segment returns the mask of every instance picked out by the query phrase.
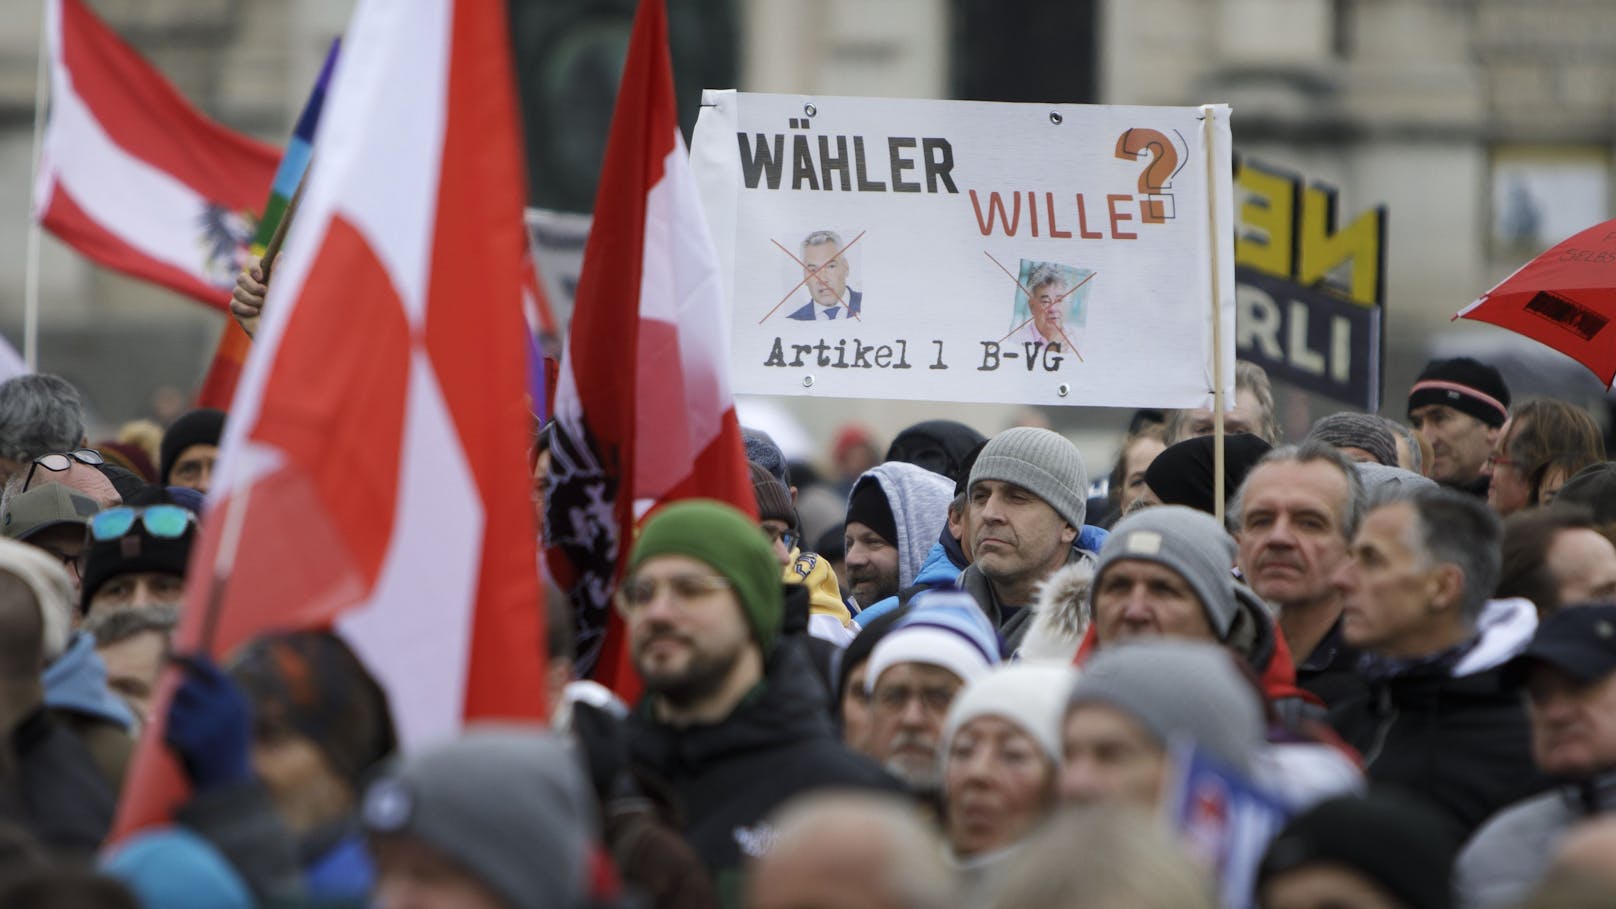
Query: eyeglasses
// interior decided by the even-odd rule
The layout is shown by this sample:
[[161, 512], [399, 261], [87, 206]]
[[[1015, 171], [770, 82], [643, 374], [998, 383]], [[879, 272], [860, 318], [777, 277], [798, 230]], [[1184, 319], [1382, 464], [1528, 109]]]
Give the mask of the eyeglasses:
[[1490, 455], [1486, 460], [1486, 468], [1490, 470], [1501, 466], [1514, 467], [1518, 467], [1518, 462], [1506, 457], [1495, 455]]
[[91, 466], [101, 465], [105, 463], [104, 457], [94, 449], [85, 448], [63, 453], [52, 453], [40, 456], [34, 459], [21, 489], [25, 491], [31, 488], [31, 481], [37, 469], [41, 467], [53, 472], [63, 472], [69, 470], [74, 461]]
[[793, 530], [782, 530], [768, 526], [761, 527], [773, 542], [782, 543], [788, 552], [796, 548], [801, 539], [801, 534]]
[[89, 524], [91, 539], [102, 542], [118, 539], [128, 534], [134, 528], [137, 518], [149, 536], [160, 539], [177, 539], [183, 537], [196, 519], [195, 515], [180, 506], [172, 505], [156, 505], [143, 508], [115, 507], [99, 512], [92, 517]]
[[75, 577], [81, 577], [82, 567], [81, 569], [82, 555], [70, 554], [53, 547], [45, 546], [35, 543], [36, 547], [61, 562], [70, 572]]
[[732, 589], [733, 585], [723, 577], [684, 574], [665, 579], [634, 577], [625, 578], [615, 595], [619, 611], [626, 615], [636, 613], [655, 601], [666, 587], [675, 603], [684, 604], [721, 591]]
[[872, 695], [872, 702], [877, 711], [894, 714], [901, 713], [911, 701], [918, 699], [925, 711], [931, 715], [938, 716], [945, 714], [957, 694], [958, 688], [952, 687], [933, 686], [913, 688], [901, 684], [876, 688]]

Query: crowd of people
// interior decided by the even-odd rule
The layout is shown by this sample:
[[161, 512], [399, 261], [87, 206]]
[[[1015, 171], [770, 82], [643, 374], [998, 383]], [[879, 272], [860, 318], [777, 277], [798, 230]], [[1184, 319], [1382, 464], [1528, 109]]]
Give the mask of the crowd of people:
[[[869, 431], [849, 426], [829, 445], [831, 476], [790, 461], [766, 433], [744, 429], [757, 515], [712, 500], [681, 500], [652, 512], [634, 537], [613, 601], [643, 693], [631, 704], [586, 677], [567, 590], [548, 593], [549, 724], [486, 724], [400, 754], [389, 694], [336, 632], [290, 629], [255, 638], [220, 662], [174, 649], [185, 575], [227, 415], [207, 409], [91, 442], [77, 390], [57, 376], [27, 375], [0, 385], [0, 906], [179, 907], [376, 906], [392, 909], [1088, 908], [1471, 909], [1616, 905], [1616, 713], [1616, 472], [1599, 425], [1582, 407], [1549, 398], [1516, 404], [1497, 369], [1462, 357], [1430, 362], [1407, 394], [1406, 422], [1358, 412], [1328, 415], [1297, 441], [1282, 440], [1266, 375], [1242, 362], [1220, 447], [1210, 411], [1137, 411], [1108, 474], [1093, 483], [1080, 449], [1051, 429], [1019, 425], [990, 436], [946, 419], [908, 426], [883, 450]], [[159, 734], [191, 786], [170, 822], [113, 840], [109, 836], [136, 742]], [[538, 427], [531, 454], [536, 522], [545, 521], [549, 433]], [[1195, 773], [1207, 774], [1248, 801], [1214, 799]], [[169, 700], [154, 694], [169, 665], [182, 677]]]

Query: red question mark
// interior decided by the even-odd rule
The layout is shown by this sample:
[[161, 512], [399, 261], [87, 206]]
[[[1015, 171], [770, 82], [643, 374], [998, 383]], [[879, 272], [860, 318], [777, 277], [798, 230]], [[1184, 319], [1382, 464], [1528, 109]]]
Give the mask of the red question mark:
[[1136, 160], [1148, 152], [1153, 157], [1138, 179], [1138, 190], [1142, 195], [1159, 197], [1141, 199], [1141, 220], [1145, 223], [1165, 223], [1168, 217], [1166, 200], [1172, 195], [1161, 192], [1177, 169], [1178, 154], [1170, 139], [1160, 131], [1146, 128], [1131, 128], [1119, 136], [1115, 157]]

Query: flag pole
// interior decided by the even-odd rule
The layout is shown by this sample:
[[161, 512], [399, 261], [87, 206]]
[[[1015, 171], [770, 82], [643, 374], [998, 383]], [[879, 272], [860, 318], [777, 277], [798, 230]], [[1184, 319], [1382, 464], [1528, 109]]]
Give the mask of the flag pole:
[[1213, 501], [1217, 521], [1222, 524], [1225, 518], [1224, 498], [1225, 494], [1225, 467], [1224, 378], [1222, 358], [1221, 280], [1218, 251], [1219, 245], [1216, 190], [1216, 167], [1217, 159], [1213, 139], [1214, 105], [1203, 105], [1201, 109], [1202, 135], [1207, 167], [1207, 213], [1210, 237], [1212, 301], [1213, 419], [1214, 430]]
[[292, 222], [296, 215], [308, 178], [314, 163], [312, 158], [306, 167], [280, 221], [277, 225], [265, 247], [260, 266], [263, 276], [263, 283], [268, 286], [272, 269], [277, 259]]
[[[311, 159], [299, 180], [298, 185], [264, 248], [259, 267], [262, 275], [262, 283], [266, 288], [266, 305], [267, 303], [267, 288], [271, 279], [271, 274], [296, 213], [313, 164]], [[251, 325], [241, 318], [236, 318], [235, 323], [250, 341], [254, 338], [261, 316], [256, 316], [251, 318]]]
[[25, 264], [24, 360], [30, 371], [38, 370], [39, 277], [39, 265], [42, 229], [35, 211], [33, 194], [38, 180], [46, 106], [49, 95], [48, 71], [50, 6], [46, 5], [41, 10], [41, 22], [37, 58], [30, 188], [28, 207], [29, 226], [26, 243]]

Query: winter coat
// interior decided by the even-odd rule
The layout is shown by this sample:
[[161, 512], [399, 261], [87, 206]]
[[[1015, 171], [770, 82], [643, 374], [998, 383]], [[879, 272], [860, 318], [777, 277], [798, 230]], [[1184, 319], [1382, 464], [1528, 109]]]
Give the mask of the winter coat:
[[1067, 565], [1045, 579], [1038, 588], [1031, 609], [1030, 625], [1016, 654], [1019, 659], [1072, 663], [1088, 632], [1091, 619], [1088, 603], [1095, 565], [1080, 561]]
[[814, 679], [798, 637], [782, 637], [764, 666], [765, 677], [724, 720], [714, 724], [676, 727], [655, 720], [650, 697], [644, 698], [627, 721], [628, 749], [634, 768], [666, 784], [683, 816], [685, 836], [712, 874], [723, 906], [740, 906], [746, 861], [765, 854], [772, 843], [772, 830], [766, 819], [783, 803], [806, 792], [824, 788], [867, 788], [898, 792], [900, 785], [871, 761], [847, 749], [833, 737], [823, 689]]
[[1447, 818], [1455, 845], [1463, 842], [1487, 817], [1502, 807], [1542, 791], [1550, 783], [1534, 766], [1526, 717], [1519, 692], [1503, 683], [1502, 665], [1527, 645], [1536, 626], [1535, 609], [1524, 599], [1490, 601], [1478, 622], [1479, 639], [1465, 657], [1452, 668], [1419, 668], [1370, 684], [1366, 695], [1332, 707], [1329, 721], [1345, 740], [1362, 752], [1371, 786], [1392, 787], [1424, 796]]
[[46, 708], [39, 707], [22, 720], [11, 732], [10, 742], [16, 763], [13, 788], [19, 798], [23, 824], [47, 847], [66, 856], [87, 858], [99, 847], [112, 824], [116, 795], [79, 739], [60, 725]]
[[1341, 635], [1339, 618], [1311, 653], [1296, 669], [1297, 684], [1315, 695], [1328, 707], [1365, 696], [1367, 692], [1367, 684], [1357, 670], [1360, 651], [1346, 644]]
[[791, 562], [785, 566], [782, 580], [785, 584], [802, 588], [808, 592], [808, 615], [805, 630], [815, 637], [844, 648], [856, 632], [851, 613], [841, 598], [839, 582], [828, 560], [813, 552], [794, 551]]
[[1569, 829], [1599, 813], [1616, 810], [1616, 772], [1608, 772], [1598, 777], [1575, 784], [1564, 785], [1499, 811], [1480, 828], [1461, 853], [1455, 865], [1455, 887], [1462, 909], [1499, 909], [1521, 903], [1544, 875], [1560, 840]]

